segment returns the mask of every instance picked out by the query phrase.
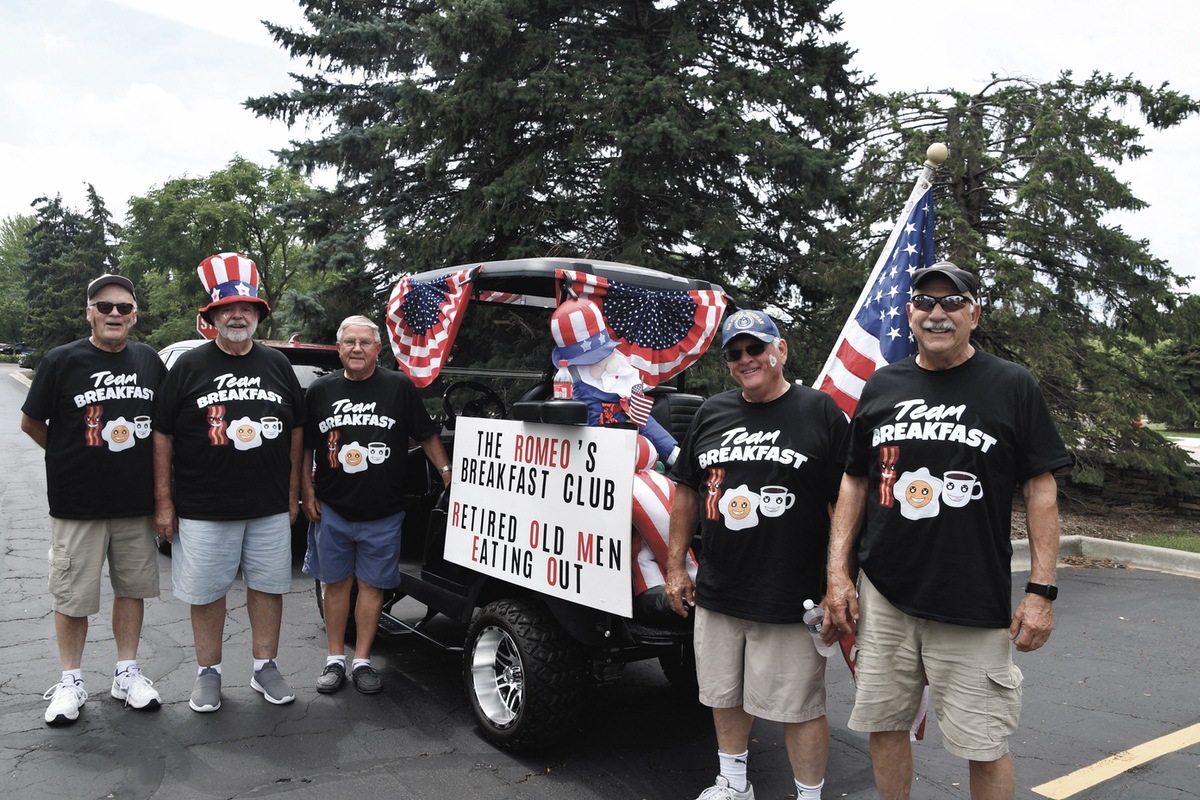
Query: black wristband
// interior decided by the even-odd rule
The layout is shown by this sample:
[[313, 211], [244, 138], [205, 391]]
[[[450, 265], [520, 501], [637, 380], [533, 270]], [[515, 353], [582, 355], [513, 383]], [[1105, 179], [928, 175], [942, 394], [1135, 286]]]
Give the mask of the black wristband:
[[1054, 585], [1041, 584], [1030, 582], [1026, 584], [1025, 591], [1027, 593], [1040, 595], [1051, 601], [1057, 600], [1058, 592], [1058, 587]]

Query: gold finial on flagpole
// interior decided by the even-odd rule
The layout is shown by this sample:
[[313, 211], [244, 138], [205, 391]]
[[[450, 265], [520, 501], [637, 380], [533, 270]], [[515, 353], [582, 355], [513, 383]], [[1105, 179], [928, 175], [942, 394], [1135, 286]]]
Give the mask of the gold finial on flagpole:
[[947, 147], [944, 143], [938, 142], [929, 146], [926, 153], [927, 159], [925, 163], [926, 165], [935, 169], [939, 168], [944, 161], [948, 158], [949, 152]]

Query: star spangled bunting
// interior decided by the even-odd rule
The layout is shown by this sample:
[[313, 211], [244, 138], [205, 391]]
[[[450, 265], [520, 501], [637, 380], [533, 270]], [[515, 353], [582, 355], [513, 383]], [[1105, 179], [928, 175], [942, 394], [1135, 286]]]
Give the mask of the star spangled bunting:
[[872, 280], [860, 296], [858, 304], [839, 336], [819, 388], [832, 396], [847, 416], [852, 416], [867, 379], [879, 367], [907, 358], [915, 352], [915, 342], [907, 321], [906, 304], [911, 295], [912, 275], [917, 269], [934, 263], [934, 217], [932, 188], [928, 187], [912, 204], [911, 210], [894, 232], [894, 243], [885, 260], [878, 264]]
[[452, 273], [432, 281], [417, 281], [407, 277], [398, 282], [388, 301], [386, 322], [393, 350], [400, 366], [418, 388], [427, 386], [436, 378], [453, 343], [462, 319], [462, 312], [470, 298], [470, 285], [480, 268], [476, 267]]
[[600, 305], [608, 332], [618, 344], [616, 348], [627, 357], [648, 385], [655, 385], [668, 380], [683, 371], [706, 351], [717, 331], [726, 305], [725, 294], [716, 290], [647, 290], [594, 275], [571, 270], [558, 270], [558, 280], [566, 283], [567, 294], [580, 298], [589, 298]]

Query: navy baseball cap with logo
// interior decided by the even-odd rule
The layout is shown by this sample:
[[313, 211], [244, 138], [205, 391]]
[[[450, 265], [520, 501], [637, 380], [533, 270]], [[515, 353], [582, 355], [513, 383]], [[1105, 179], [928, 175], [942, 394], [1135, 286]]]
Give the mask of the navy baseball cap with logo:
[[755, 310], [739, 310], [727, 317], [722, 326], [722, 345], [723, 349], [733, 338], [739, 335], [749, 335], [765, 343], [770, 343], [781, 337], [775, 324], [765, 313]]

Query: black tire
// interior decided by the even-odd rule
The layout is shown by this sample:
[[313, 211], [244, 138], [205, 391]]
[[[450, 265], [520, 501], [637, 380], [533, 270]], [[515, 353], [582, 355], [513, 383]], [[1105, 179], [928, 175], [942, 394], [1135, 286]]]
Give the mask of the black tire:
[[698, 697], [698, 689], [697, 668], [693, 643], [690, 638], [674, 646], [669, 652], [659, 656], [659, 662], [665, 676], [675, 691], [684, 696], [689, 696], [694, 699]]
[[473, 711], [486, 739], [497, 745], [516, 750], [536, 748], [557, 738], [579, 715], [587, 685], [585, 661], [581, 650], [542, 604], [530, 599], [499, 600], [485, 607], [469, 627], [464, 652], [464, 684]]
[[[358, 591], [356, 582], [351, 587], [350, 601], [349, 605], [350, 609], [348, 616], [344, 639], [348, 644], [355, 645], [357, 636], [356, 625], [353, 610], [356, 605]], [[315, 583], [315, 594], [318, 612], [322, 620], [325, 621], [324, 584], [318, 579]]]

